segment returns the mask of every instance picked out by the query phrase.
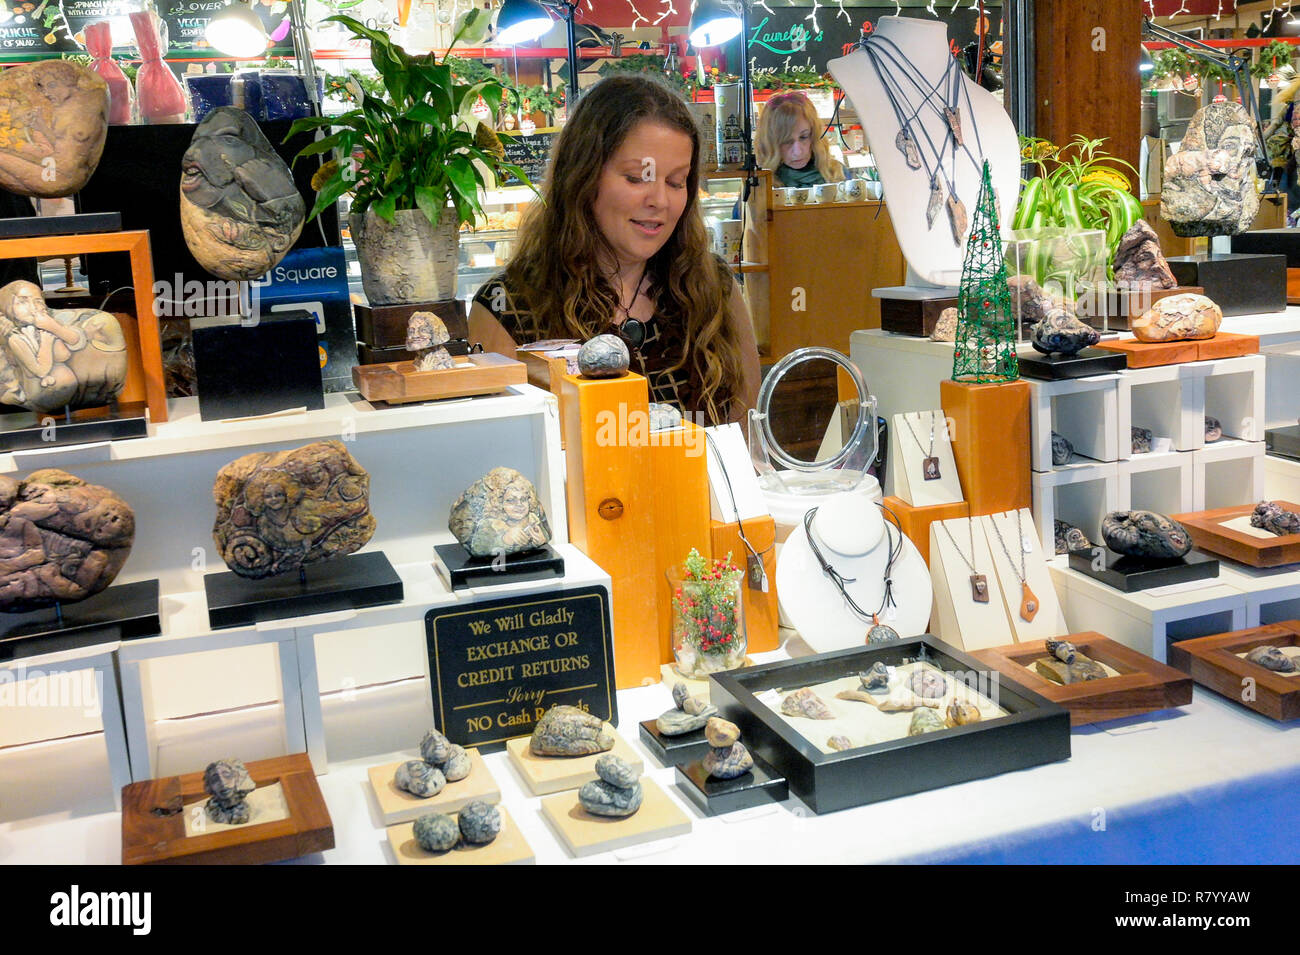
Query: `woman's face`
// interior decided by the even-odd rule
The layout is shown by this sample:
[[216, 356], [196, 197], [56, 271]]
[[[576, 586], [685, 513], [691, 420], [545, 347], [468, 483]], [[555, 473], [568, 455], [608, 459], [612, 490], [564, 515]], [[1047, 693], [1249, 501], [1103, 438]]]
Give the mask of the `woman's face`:
[[800, 118], [797, 122], [793, 131], [792, 137], [781, 144], [781, 157], [784, 164], [793, 169], [803, 169], [811, 159], [812, 151], [812, 130], [807, 120]]
[[647, 261], [660, 250], [674, 231], [687, 203], [687, 186], [692, 154], [691, 138], [681, 131], [647, 120], [635, 125], [602, 169], [598, 193], [591, 209], [597, 225], [614, 250], [622, 269]]

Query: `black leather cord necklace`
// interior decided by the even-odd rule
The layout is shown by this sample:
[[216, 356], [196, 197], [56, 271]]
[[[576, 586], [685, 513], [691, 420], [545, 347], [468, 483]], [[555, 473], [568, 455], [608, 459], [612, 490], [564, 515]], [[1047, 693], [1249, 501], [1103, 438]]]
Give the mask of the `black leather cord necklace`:
[[[881, 604], [875, 613], [870, 613], [861, 608], [848, 592], [845, 585], [857, 582], [855, 578], [844, 578], [825, 557], [817, 543], [813, 529], [813, 521], [818, 511], [815, 507], [806, 512], [803, 521], [806, 535], [810, 548], [822, 571], [839, 592], [846, 606], [860, 619], [871, 624], [866, 637], [867, 644], [892, 642], [900, 639], [898, 632], [886, 624], [880, 623], [879, 616], [889, 608], [897, 606], [893, 593], [892, 570], [903, 549], [903, 533], [895, 515], [888, 507], [879, 504], [883, 512], [893, 518], [893, 522], [885, 518], [884, 523], [888, 546], [888, 555], [884, 573], [884, 587]], [[898, 537], [895, 545], [894, 527], [898, 527]]]

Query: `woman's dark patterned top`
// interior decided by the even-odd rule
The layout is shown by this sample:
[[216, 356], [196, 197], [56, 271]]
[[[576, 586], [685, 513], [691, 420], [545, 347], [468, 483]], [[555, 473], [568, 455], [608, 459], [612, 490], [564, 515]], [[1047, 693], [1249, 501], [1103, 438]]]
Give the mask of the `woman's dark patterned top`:
[[[646, 322], [646, 336], [639, 348], [629, 348], [633, 370], [648, 378], [651, 401], [671, 404], [701, 424], [715, 424], [699, 406], [699, 383], [693, 380], [690, 364], [669, 371], [681, 355], [683, 336], [679, 333], [674, 320], [657, 315]], [[500, 272], [482, 285], [473, 300], [495, 316], [517, 344], [522, 345], [553, 337], [530, 309], [522, 295], [510, 287], [504, 272]], [[601, 333], [618, 333], [612, 321]], [[727, 409], [721, 406], [720, 411], [725, 414]]]

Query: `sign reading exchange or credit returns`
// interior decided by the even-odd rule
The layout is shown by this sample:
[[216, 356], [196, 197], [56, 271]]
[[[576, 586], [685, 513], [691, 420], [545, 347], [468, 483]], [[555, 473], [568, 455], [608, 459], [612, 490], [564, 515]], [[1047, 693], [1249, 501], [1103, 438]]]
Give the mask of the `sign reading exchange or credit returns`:
[[479, 602], [470, 607], [429, 610], [425, 619], [435, 719], [439, 729], [457, 744], [498, 749], [507, 739], [531, 734], [538, 719], [555, 704], [573, 705], [611, 723], [617, 720], [608, 592], [599, 586], [567, 591]]

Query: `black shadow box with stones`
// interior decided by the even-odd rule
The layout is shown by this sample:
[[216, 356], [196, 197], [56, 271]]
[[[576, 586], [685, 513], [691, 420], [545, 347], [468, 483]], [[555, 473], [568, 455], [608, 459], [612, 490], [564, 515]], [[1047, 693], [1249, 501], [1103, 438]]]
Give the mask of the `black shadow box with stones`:
[[1010, 714], [1005, 717], [828, 754], [821, 751], [757, 697], [768, 690], [792, 691], [870, 669], [878, 661], [894, 667], [922, 658], [949, 673], [993, 674], [986, 665], [927, 634], [880, 646], [853, 648], [712, 675], [711, 701], [719, 708], [719, 715], [739, 725], [742, 742], [788, 781], [789, 789], [817, 813], [831, 812], [1065, 759], [1070, 757], [1070, 720], [1068, 711], [998, 673], [995, 702]]

